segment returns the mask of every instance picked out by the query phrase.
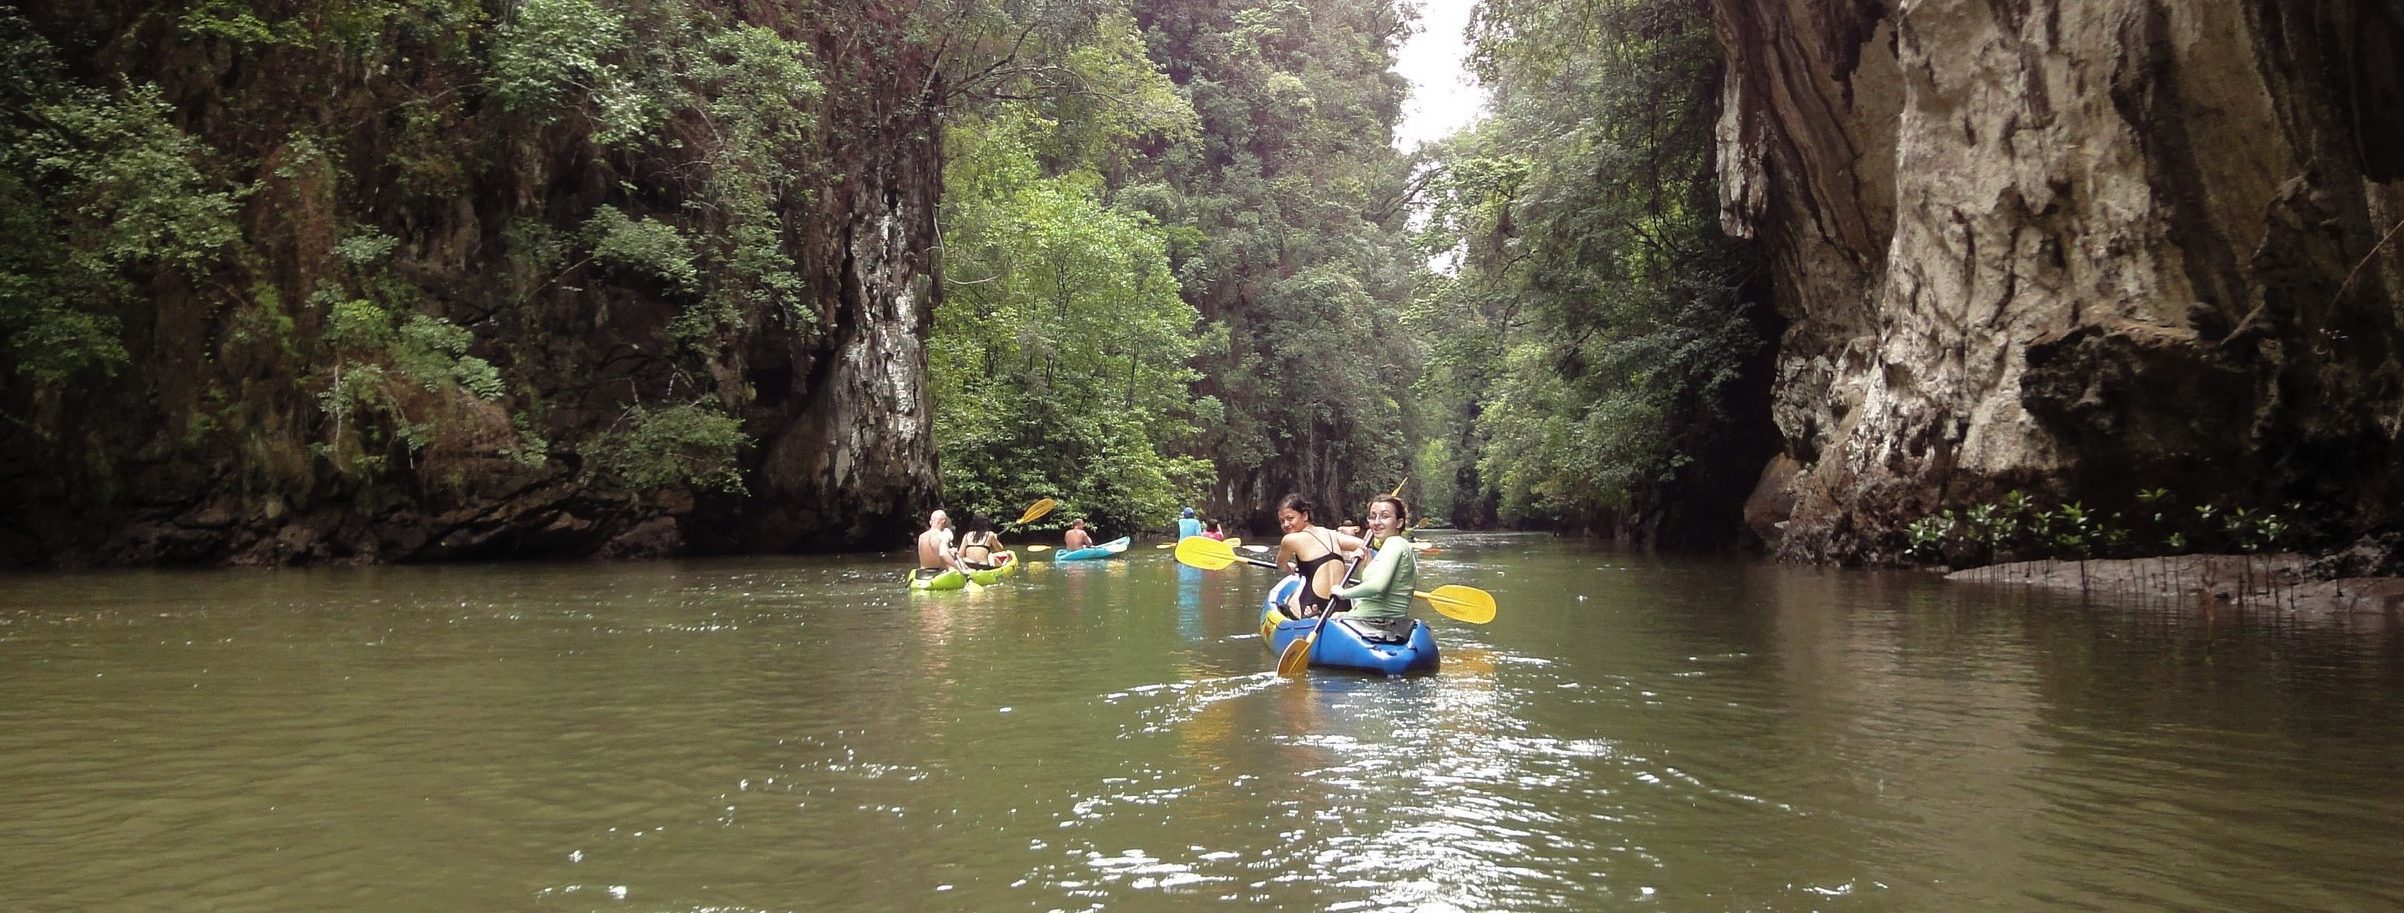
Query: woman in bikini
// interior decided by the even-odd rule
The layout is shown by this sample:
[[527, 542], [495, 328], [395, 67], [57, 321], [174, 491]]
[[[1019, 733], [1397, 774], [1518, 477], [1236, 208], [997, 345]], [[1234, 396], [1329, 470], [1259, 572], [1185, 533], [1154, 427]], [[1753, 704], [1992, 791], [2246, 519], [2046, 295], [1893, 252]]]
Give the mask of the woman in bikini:
[[1366, 544], [1360, 539], [1315, 525], [1312, 521], [1313, 505], [1299, 494], [1289, 494], [1280, 501], [1277, 511], [1280, 527], [1284, 534], [1274, 560], [1279, 567], [1287, 568], [1303, 577], [1305, 584], [1283, 609], [1295, 618], [1313, 617], [1326, 609], [1336, 588], [1342, 584], [1347, 573], [1346, 556], [1356, 553]]
[[959, 550], [959, 556], [963, 563], [974, 569], [990, 569], [1007, 561], [1008, 552], [1003, 552], [997, 535], [991, 531], [989, 521], [980, 518], [973, 522], [971, 530], [962, 540]]

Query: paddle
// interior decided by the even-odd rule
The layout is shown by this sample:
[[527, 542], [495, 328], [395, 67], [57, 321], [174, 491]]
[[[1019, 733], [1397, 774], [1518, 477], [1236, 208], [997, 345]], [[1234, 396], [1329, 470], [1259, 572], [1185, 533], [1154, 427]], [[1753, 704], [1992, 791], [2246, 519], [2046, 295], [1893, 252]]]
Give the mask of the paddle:
[[[1481, 589], [1458, 584], [1441, 586], [1432, 591], [1413, 591], [1414, 596], [1425, 600], [1440, 613], [1456, 620], [1474, 624], [1490, 623], [1496, 613], [1497, 604], [1492, 595]], [[1181, 563], [1204, 570], [1221, 570], [1239, 563], [1278, 570], [1272, 562], [1238, 555], [1224, 543], [1202, 537], [1190, 537], [1177, 543], [1176, 559]]]
[[1175, 558], [1181, 563], [1204, 570], [1219, 570], [1240, 563], [1273, 569], [1277, 566], [1267, 561], [1237, 555], [1227, 541], [1213, 540], [1203, 536], [1193, 536], [1180, 540], [1176, 545]]
[[[1240, 538], [1230, 538], [1223, 541], [1231, 548], [1246, 547]], [[1165, 542], [1155, 546], [1156, 549], [1164, 550], [1177, 547], [1178, 542]], [[1265, 550], [1265, 546], [1252, 546], [1248, 547], [1259, 550]], [[1205, 536], [1197, 538], [1208, 538]]]
[[1494, 618], [1497, 605], [1492, 595], [1480, 589], [1462, 585], [1445, 585], [1431, 592], [1413, 591], [1413, 596], [1427, 600], [1441, 614], [1460, 621], [1475, 624], [1486, 624]]
[[1058, 502], [1054, 498], [1046, 497], [1033, 503], [1019, 519], [1011, 525], [1016, 526], [1022, 526], [1048, 514], [1058, 506]]
[[[1048, 514], [1058, 507], [1058, 503], [1054, 498], [1044, 497], [1032, 503], [1018, 519], [1006, 525], [1005, 530], [1020, 528]], [[1045, 551], [1049, 547], [1038, 545], [1024, 547], [1029, 553]], [[994, 540], [994, 547], [999, 549], [998, 535]]]

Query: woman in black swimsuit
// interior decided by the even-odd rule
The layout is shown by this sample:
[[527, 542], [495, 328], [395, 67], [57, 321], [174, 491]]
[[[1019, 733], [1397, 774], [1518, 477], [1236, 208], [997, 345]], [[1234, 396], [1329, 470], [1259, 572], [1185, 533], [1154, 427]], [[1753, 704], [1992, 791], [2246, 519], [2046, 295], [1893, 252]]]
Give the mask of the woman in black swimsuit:
[[969, 532], [963, 537], [959, 550], [959, 556], [962, 562], [976, 569], [989, 569], [996, 565], [995, 558], [999, 548], [998, 539], [991, 530], [989, 521], [979, 518], [973, 521]]
[[1355, 554], [1366, 544], [1360, 539], [1317, 526], [1312, 521], [1313, 505], [1299, 494], [1289, 494], [1280, 501], [1277, 512], [1281, 529], [1285, 532], [1275, 557], [1275, 564], [1301, 575], [1306, 583], [1284, 608], [1287, 614], [1298, 618], [1315, 616], [1330, 603], [1332, 591], [1342, 584], [1347, 571], [1344, 562], [1348, 554]]

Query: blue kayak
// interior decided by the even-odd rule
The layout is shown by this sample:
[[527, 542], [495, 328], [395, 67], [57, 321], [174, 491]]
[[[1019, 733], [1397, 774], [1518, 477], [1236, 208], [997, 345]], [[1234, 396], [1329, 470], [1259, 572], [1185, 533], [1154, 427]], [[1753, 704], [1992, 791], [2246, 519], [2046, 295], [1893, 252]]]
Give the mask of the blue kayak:
[[1131, 543], [1131, 537], [1122, 537], [1111, 541], [1084, 548], [1060, 551], [1054, 558], [1055, 561], [1089, 560], [1107, 558], [1125, 551]]
[[[1373, 623], [1355, 621], [1342, 614], [1330, 619], [1311, 648], [1309, 664], [1318, 667], [1354, 669], [1392, 675], [1421, 670], [1435, 670], [1440, 664], [1439, 650], [1429, 628], [1423, 621], [1410, 620], [1407, 636]], [[1296, 639], [1307, 637], [1318, 624], [1318, 619], [1292, 619], [1281, 609], [1287, 599], [1303, 585], [1300, 576], [1288, 575], [1273, 588], [1265, 601], [1262, 622], [1263, 643], [1279, 656]]]

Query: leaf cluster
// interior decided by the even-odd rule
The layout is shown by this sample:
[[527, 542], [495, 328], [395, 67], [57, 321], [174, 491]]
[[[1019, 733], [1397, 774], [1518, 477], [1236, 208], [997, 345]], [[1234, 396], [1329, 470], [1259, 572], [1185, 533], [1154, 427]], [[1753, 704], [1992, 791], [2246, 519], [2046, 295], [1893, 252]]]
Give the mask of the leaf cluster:
[[741, 450], [752, 442], [742, 430], [740, 420], [724, 413], [713, 403], [697, 402], [652, 409], [638, 403], [628, 407], [612, 428], [578, 448], [591, 474], [638, 493], [654, 491], [671, 486], [685, 486], [737, 494], [744, 492], [739, 459]]

